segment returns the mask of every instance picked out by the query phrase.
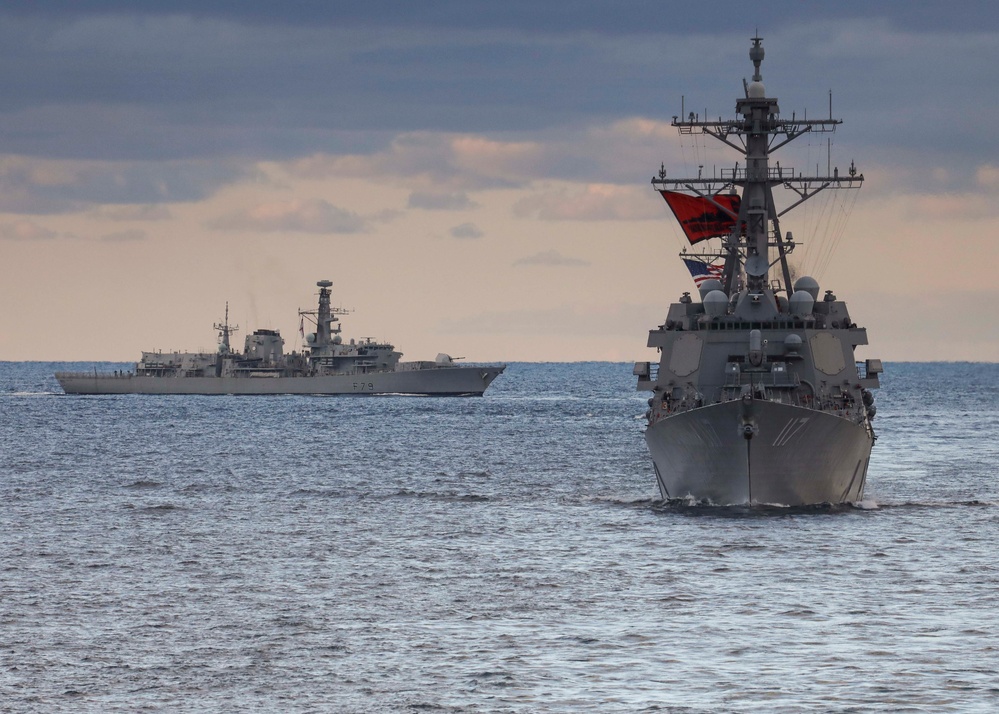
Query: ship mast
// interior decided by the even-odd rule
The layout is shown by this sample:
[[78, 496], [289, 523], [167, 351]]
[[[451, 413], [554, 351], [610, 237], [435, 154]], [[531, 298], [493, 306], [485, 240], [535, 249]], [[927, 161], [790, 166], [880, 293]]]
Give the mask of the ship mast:
[[[837, 168], [831, 176], [806, 176], [782, 166], [770, 167], [770, 154], [805, 133], [833, 132], [842, 121], [831, 117], [824, 119], [781, 119], [777, 98], [767, 98], [760, 69], [764, 56], [762, 37], [751, 38], [750, 58], [754, 66], [753, 82], [745, 84], [745, 96], [737, 100], [736, 109], [741, 118], [733, 120], [706, 121], [691, 112], [686, 118], [673, 116], [672, 124], [682, 134], [707, 134], [736, 149], [745, 159], [745, 165], [721, 170], [718, 177], [668, 178], [664, 167], [651, 181], [657, 189], [684, 190], [706, 200], [735, 220], [735, 228], [722, 240], [725, 259], [723, 281], [725, 292], [731, 296], [741, 270], [745, 272], [747, 289], [754, 294], [769, 287], [769, 269], [778, 264], [787, 291], [791, 291], [791, 277], [786, 255], [795, 247], [789, 235], [782, 235], [779, 222], [781, 216], [825, 188], [858, 188], [863, 181], [852, 162], [847, 177], [841, 177]], [[773, 187], [781, 185], [797, 193], [800, 199], [779, 213], [774, 204]], [[734, 191], [741, 187], [742, 197], [737, 215], [712, 197], [724, 191]], [[776, 259], [771, 260], [771, 248], [776, 248]]]
[[301, 317], [307, 316], [316, 323], [315, 343], [311, 345], [314, 352], [318, 352], [332, 344], [332, 335], [340, 333], [339, 316], [348, 314], [351, 312], [341, 307], [331, 308], [331, 289], [333, 282], [329, 280], [319, 280], [316, 285], [320, 288], [318, 306], [317, 310], [298, 310]]
[[231, 353], [230, 340], [230, 336], [238, 330], [238, 326], [229, 326], [228, 319], [229, 306], [227, 300], [226, 305], [224, 322], [214, 324], [212, 328], [219, 332], [219, 353], [224, 355]]

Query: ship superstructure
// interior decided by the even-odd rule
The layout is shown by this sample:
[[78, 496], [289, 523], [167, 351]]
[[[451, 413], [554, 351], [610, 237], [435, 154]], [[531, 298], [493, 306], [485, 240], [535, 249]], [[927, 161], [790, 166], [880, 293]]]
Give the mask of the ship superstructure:
[[[708, 177], [671, 178], [663, 167], [651, 183], [665, 198], [691, 245], [718, 239], [721, 246], [714, 251], [684, 252], [682, 257], [695, 280], [697, 298], [686, 292], [670, 308], [664, 323], [649, 333], [648, 346], [662, 353], [658, 364], [644, 362], [634, 365], [640, 391], [652, 391], [645, 433], [662, 497], [718, 504], [770, 504], [799, 505], [858, 501], [862, 498], [875, 434], [872, 424], [876, 411], [871, 390], [879, 386], [880, 360], [856, 361], [855, 348], [868, 344], [866, 330], [853, 321], [844, 303], [810, 276], [793, 278], [788, 256], [796, 248], [792, 233], [782, 231], [781, 216], [824, 190], [859, 188], [863, 180], [852, 163], [843, 175], [835, 168], [826, 175], [806, 175], [770, 162], [771, 154], [796, 138], [809, 133], [834, 131], [839, 119], [782, 118], [777, 99], [767, 96], [760, 70], [764, 55], [761, 37], [755, 37], [749, 54], [756, 71], [736, 104], [737, 119], [709, 121], [693, 114], [672, 118], [680, 134], [708, 134], [739, 152], [745, 160]], [[779, 211], [773, 197], [778, 186], [796, 193], [791, 204]]]
[[[217, 352], [144, 352], [134, 371], [66, 373], [57, 373], [56, 377], [65, 392], [79, 394], [416, 394], [424, 395], [480, 396], [496, 377], [504, 371], [505, 365], [459, 364], [447, 354], [441, 353], [432, 361], [401, 362], [402, 353], [395, 350], [394, 345], [369, 338], [343, 340], [340, 317], [350, 311], [331, 305], [331, 280], [322, 280], [317, 283], [319, 294], [317, 310], [299, 310], [304, 343], [302, 352], [284, 353], [284, 339], [278, 330], [258, 329], [246, 336], [242, 352], [232, 350], [230, 338], [239, 328], [229, 324], [227, 303], [225, 320], [213, 326], [218, 331], [219, 346]], [[304, 334], [305, 319], [315, 326], [315, 331]]]

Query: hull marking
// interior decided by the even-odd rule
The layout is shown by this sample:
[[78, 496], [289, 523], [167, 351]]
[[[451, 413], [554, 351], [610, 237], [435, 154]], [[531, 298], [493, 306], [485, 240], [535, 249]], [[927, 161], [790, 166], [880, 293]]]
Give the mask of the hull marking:
[[798, 433], [802, 430], [809, 420], [808, 416], [800, 418], [794, 418], [790, 419], [777, 436], [772, 445], [775, 447], [781, 447], [786, 445]]

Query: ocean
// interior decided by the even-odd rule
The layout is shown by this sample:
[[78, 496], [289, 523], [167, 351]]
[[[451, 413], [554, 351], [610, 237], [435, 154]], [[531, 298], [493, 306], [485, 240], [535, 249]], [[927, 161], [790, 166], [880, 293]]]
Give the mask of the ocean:
[[999, 478], [999, 364], [889, 363], [877, 394], [876, 443], [862, 504], [805, 509], [676, 507], [660, 501], [642, 432], [646, 395], [635, 391], [630, 363], [512, 364], [482, 398], [65, 396], [51, 375], [58, 369], [90, 369], [91, 363], [0, 363], [0, 710], [14, 712], [991, 712], [999, 708]]

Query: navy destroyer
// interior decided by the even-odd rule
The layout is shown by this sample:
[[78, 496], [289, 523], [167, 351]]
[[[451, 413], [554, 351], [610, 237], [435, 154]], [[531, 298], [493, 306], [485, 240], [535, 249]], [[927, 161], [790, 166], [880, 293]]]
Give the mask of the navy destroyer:
[[[782, 118], [777, 99], [768, 97], [759, 71], [765, 55], [761, 39], [753, 38], [749, 56], [755, 69], [751, 82], [743, 81], [744, 96], [736, 100], [737, 119], [710, 121], [692, 113], [671, 120], [680, 134], [709, 135], [741, 153], [745, 163], [693, 178], [670, 178], [663, 167], [651, 182], [668, 204], [691, 245], [718, 238], [720, 247], [681, 255], [696, 283], [697, 297], [686, 292], [670, 307], [664, 323], [649, 333], [648, 346], [662, 353], [658, 364], [643, 361], [635, 365], [639, 391], [651, 391], [645, 434], [662, 498], [720, 505], [775, 504], [794, 506], [861, 501], [875, 434], [872, 424], [876, 412], [872, 390], [879, 386], [880, 359], [856, 360], [855, 348], [868, 344], [867, 332], [853, 321], [844, 302], [809, 276], [793, 277], [788, 257], [796, 248], [792, 234], [782, 232], [780, 217], [823, 190], [860, 188], [863, 178], [852, 164], [842, 175], [837, 168], [810, 176], [770, 162], [770, 154], [796, 138], [811, 133], [833, 131], [842, 120], [830, 118]], [[792, 192], [791, 204], [779, 211], [772, 190], [780, 186]]]
[[[283, 354], [284, 339], [277, 330], [259, 329], [246, 336], [242, 353], [232, 349], [229, 339], [238, 328], [229, 324], [227, 304], [225, 320], [214, 325], [219, 337], [219, 347], [215, 353], [161, 352], [143, 352], [133, 371], [56, 373], [56, 378], [67, 394], [312, 394], [331, 395], [354, 394], [398, 394], [460, 396], [481, 396], [494, 379], [505, 370], [505, 365], [458, 364], [449, 355], [440, 353], [434, 361], [400, 362], [401, 355], [393, 345], [368, 339], [344, 341], [339, 317], [349, 311], [331, 305], [331, 280], [318, 281], [319, 297], [317, 310], [299, 310], [304, 351]], [[315, 331], [305, 334], [305, 319], [315, 326]]]

